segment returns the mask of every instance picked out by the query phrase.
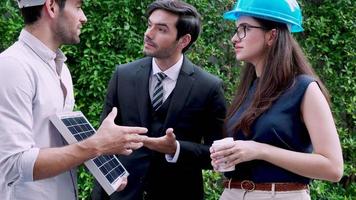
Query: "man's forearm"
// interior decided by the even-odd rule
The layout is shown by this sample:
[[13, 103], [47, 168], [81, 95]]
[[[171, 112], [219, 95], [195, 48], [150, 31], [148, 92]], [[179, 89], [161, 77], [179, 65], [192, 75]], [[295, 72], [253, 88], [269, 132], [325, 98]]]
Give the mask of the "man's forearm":
[[90, 139], [82, 142], [70, 145], [64, 147], [54, 148], [41, 149], [35, 163], [33, 173], [33, 179], [38, 180], [48, 178], [59, 174], [69, 170], [81, 164], [86, 161], [99, 155], [97, 150], [92, 147]]

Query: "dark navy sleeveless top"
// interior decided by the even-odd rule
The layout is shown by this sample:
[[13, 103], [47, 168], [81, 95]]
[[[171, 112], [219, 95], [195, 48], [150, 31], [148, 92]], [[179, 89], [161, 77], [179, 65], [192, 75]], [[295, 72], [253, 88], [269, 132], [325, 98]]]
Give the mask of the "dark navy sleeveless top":
[[[300, 75], [295, 78], [294, 84], [281, 94], [281, 95], [271, 106], [270, 108], [258, 117], [252, 125], [251, 129], [251, 133], [247, 138], [240, 130], [236, 133], [232, 132], [233, 126], [247, 108], [251, 102], [252, 97], [255, 91], [258, 79], [255, 80], [250, 88], [246, 99], [236, 112], [228, 121], [226, 126], [228, 135], [233, 137], [237, 140], [253, 140], [257, 142], [269, 144], [274, 146], [293, 151], [311, 153], [312, 149], [311, 141], [305, 125], [302, 119], [300, 107], [306, 90], [309, 84], [315, 81], [313, 77], [306, 75]], [[240, 180], [250, 180], [257, 183], [278, 182], [292, 182], [309, 183], [310, 179], [293, 173], [284, 169], [262, 160], [254, 160], [252, 161], [244, 162], [237, 165], [235, 171], [225, 173], [225, 177]]]

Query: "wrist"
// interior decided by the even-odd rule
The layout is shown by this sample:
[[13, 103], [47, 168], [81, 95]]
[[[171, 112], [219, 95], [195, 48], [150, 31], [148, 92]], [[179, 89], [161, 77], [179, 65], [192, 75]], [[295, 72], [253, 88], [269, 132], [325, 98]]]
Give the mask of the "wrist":
[[91, 137], [89, 137], [89, 138], [78, 143], [77, 144], [78, 147], [80, 152], [86, 152], [88, 157], [91, 159], [96, 157], [102, 155], [102, 151], [101, 153], [99, 146], [98, 148], [98, 142], [97, 144], [96, 140]]
[[259, 149], [257, 153], [257, 159], [260, 160], [266, 160], [266, 159], [269, 154], [269, 149], [267, 144], [261, 143], [256, 142], [257, 146], [256, 150], [257, 149]]
[[172, 148], [169, 153], [170, 155], [174, 155], [176, 153], [177, 149], [177, 141], [173, 143], [175, 144], [171, 146], [173, 147]]

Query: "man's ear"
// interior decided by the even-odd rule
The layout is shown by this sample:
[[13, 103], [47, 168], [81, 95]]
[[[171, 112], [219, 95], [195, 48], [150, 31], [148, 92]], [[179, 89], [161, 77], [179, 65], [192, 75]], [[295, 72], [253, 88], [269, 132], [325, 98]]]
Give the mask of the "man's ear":
[[179, 45], [181, 48], [182, 49], [183, 49], [188, 46], [191, 41], [191, 35], [189, 34], [187, 34], [183, 36], [179, 39]]
[[272, 30], [268, 31], [266, 39], [268, 47], [269, 46], [271, 46], [277, 38], [278, 36], [278, 30], [276, 29], [270, 29]]
[[56, 10], [57, 8], [58, 10], [58, 7], [55, 1], [56, 0], [46, 0], [45, 4], [44, 5], [45, 12], [52, 18], [55, 16]]

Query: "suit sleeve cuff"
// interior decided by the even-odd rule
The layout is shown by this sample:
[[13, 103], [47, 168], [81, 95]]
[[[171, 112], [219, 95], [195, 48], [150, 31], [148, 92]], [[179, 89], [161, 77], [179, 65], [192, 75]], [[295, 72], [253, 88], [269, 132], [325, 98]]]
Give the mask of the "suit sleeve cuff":
[[176, 140], [177, 147], [176, 151], [174, 155], [175, 156], [169, 155], [171, 154], [166, 154], [165, 157], [167, 162], [172, 163], [177, 163], [178, 158], [180, 153], [180, 143], [177, 141]]

